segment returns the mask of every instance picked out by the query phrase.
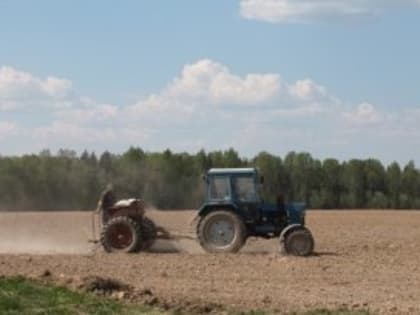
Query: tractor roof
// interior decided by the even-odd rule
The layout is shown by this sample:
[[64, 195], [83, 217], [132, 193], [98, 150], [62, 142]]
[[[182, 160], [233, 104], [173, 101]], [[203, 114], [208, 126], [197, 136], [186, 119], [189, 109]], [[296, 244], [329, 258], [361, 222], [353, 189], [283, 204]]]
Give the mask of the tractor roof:
[[221, 174], [246, 174], [255, 173], [257, 172], [255, 168], [213, 168], [208, 171], [209, 176], [210, 175]]

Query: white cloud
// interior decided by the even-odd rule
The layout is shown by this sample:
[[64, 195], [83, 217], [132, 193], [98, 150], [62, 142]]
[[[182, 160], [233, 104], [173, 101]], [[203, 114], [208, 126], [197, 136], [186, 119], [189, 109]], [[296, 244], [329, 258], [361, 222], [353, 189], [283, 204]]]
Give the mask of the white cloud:
[[153, 94], [124, 109], [125, 115], [130, 120], [140, 120], [147, 124], [172, 125], [183, 124], [188, 121], [204, 121], [209, 119], [209, 115], [216, 117], [222, 116], [227, 107], [239, 108], [248, 107], [259, 107], [263, 105], [275, 103], [282, 90], [282, 83], [278, 74], [247, 74], [243, 76], [234, 74], [224, 65], [208, 59], [203, 59], [191, 64], [186, 65], [181, 72], [168, 86], [158, 93]]
[[294, 84], [289, 86], [289, 91], [292, 96], [300, 100], [314, 100], [328, 98], [330, 97], [325, 87], [317, 84], [310, 79], [305, 79], [303, 80], [299, 80]]
[[38, 79], [40, 86], [44, 92], [45, 92], [49, 95], [56, 98], [61, 98], [66, 97], [71, 90], [72, 88], [72, 82], [68, 80], [64, 79], [60, 79], [55, 77], [47, 77], [47, 79], [43, 81]]
[[[224, 119], [233, 115], [238, 119], [242, 115], [248, 116], [249, 112], [245, 109], [257, 109], [265, 115], [271, 110], [274, 114], [297, 116], [312, 115], [325, 109], [338, 102], [336, 98], [328, 93], [327, 89], [308, 78], [291, 84], [283, 83], [279, 74], [248, 74], [241, 76], [232, 73], [228, 67], [212, 60], [204, 59], [185, 66], [180, 75], [173, 80], [167, 87], [160, 92], [149, 96], [128, 107], [126, 111], [131, 119], [144, 119], [145, 121], [165, 124], [177, 122], [183, 123], [189, 120], [206, 119], [211, 115], [216, 118]], [[254, 114], [255, 118], [261, 114]]]
[[354, 0], [350, 1], [346, 0], [240, 0], [240, 12], [243, 18], [258, 20], [275, 23], [294, 22], [306, 22], [324, 18], [330, 18], [351, 17], [375, 15], [387, 9], [392, 9], [393, 7], [410, 6], [415, 6], [420, 4], [419, 0]]
[[85, 126], [81, 125], [76, 122], [58, 121], [53, 121], [52, 123], [46, 126], [42, 126], [38, 127], [33, 130], [33, 138], [37, 140], [42, 140], [46, 143], [61, 143], [65, 146], [70, 144], [74, 145], [75, 142], [90, 143], [112, 141], [117, 138], [113, 129], [102, 129], [95, 126]]
[[297, 106], [293, 108], [283, 109], [275, 109], [271, 112], [275, 117], [282, 118], [288, 118], [309, 117], [318, 116], [321, 114], [325, 114], [333, 112], [333, 108], [314, 103], [314, 104], [303, 105]]
[[[393, 157], [387, 150], [389, 141], [400, 141], [400, 152], [410, 153], [409, 157], [414, 158], [408, 149], [408, 144], [420, 144], [420, 134], [418, 130], [419, 109], [390, 111], [367, 102], [353, 106], [331, 94], [326, 87], [309, 78], [288, 82], [282, 80], [280, 74], [266, 73], [238, 74], [224, 64], [205, 59], [187, 65], [162, 89], [148, 95], [134, 103], [121, 106], [97, 102], [93, 99], [78, 96], [67, 80], [40, 79], [31, 74], [14, 70], [9, 67], [3, 67], [1, 73], [0, 98], [14, 90], [25, 91], [29, 97], [36, 97], [45, 101], [45, 106], [38, 107], [28, 115], [25, 105], [17, 98], [18, 104], [13, 113], [3, 113], [2, 118], [6, 122], [0, 122], [0, 136], [3, 148], [24, 152], [35, 152], [45, 148], [55, 150], [62, 148], [121, 151], [132, 145], [138, 145], [148, 150], [161, 150], [168, 147], [174, 150], [194, 151], [204, 148], [208, 150], [235, 147], [243, 154], [252, 155], [260, 150], [267, 150], [281, 155], [291, 150], [307, 150], [316, 154], [346, 158], [363, 155]], [[14, 119], [19, 116], [19, 128], [6, 117]], [[57, 106], [57, 102], [68, 107]]]
[[[207, 59], [203, 59], [185, 66], [177, 77], [159, 92], [151, 94], [133, 104], [119, 107], [111, 104], [101, 104], [90, 98], [77, 96], [70, 81], [51, 77], [43, 80], [27, 72], [17, 71], [10, 67], [1, 68], [1, 80], [0, 99], [6, 95], [15, 102], [14, 111], [21, 111], [29, 105], [42, 100], [45, 104], [41, 109], [36, 108], [39, 115], [53, 122], [49, 125], [36, 128], [34, 136], [42, 140], [60, 138], [72, 140], [79, 137], [81, 141], [92, 142], [88, 139], [100, 139], [99, 135], [94, 133], [92, 129], [114, 130], [113, 140], [120, 135], [126, 138], [133, 133], [127, 132], [127, 127], [146, 135], [156, 134], [161, 128], [183, 128], [188, 125], [203, 126], [213, 119], [230, 124], [233, 120], [250, 121], [263, 121], [272, 115], [278, 117], [298, 117], [313, 116], [325, 111], [327, 107], [336, 100], [329, 94], [326, 88], [308, 78], [289, 84], [282, 82], [280, 75], [271, 73], [251, 73], [243, 75], [234, 74], [226, 65]], [[125, 129], [125, 136], [119, 130]], [[27, 94], [27, 99], [21, 97]]]
[[367, 103], [360, 103], [356, 108], [351, 111], [344, 112], [343, 115], [346, 120], [351, 123], [358, 124], [375, 124], [382, 121], [384, 117], [375, 107], [374, 105]]
[[211, 60], [205, 59], [192, 64], [185, 66], [180, 77], [176, 78], [172, 84], [165, 93], [168, 97], [184, 99], [187, 101], [199, 101], [214, 104], [256, 104], [264, 102], [272, 98], [280, 90], [280, 79], [278, 75], [274, 74], [249, 74], [243, 77], [232, 74], [226, 66]]
[[0, 121], [0, 139], [2, 139], [16, 134], [17, 130], [17, 126], [16, 124], [12, 122], [4, 121], [5, 122]]
[[82, 102], [80, 106], [62, 109], [58, 109], [55, 114], [60, 120], [73, 122], [84, 123], [100, 122], [117, 118], [118, 112], [118, 107], [110, 104], [97, 104], [93, 102], [86, 103]]
[[181, 73], [167, 88], [157, 95], [152, 95], [141, 102], [152, 107], [159, 107], [160, 105], [165, 108], [165, 103], [181, 103], [190, 105], [184, 107], [185, 111], [189, 111], [189, 107], [199, 104], [213, 105], [226, 104], [237, 104], [242, 105], [259, 104], [270, 100], [279, 90], [281, 85], [279, 76], [275, 74], [249, 74], [243, 77], [232, 74], [226, 66], [211, 60], [205, 59], [185, 66]]
[[29, 73], [17, 70], [11, 67], [3, 66], [0, 69], [0, 111], [21, 109], [33, 106], [40, 107], [64, 107], [69, 106], [71, 101], [72, 83], [71, 81], [50, 76], [45, 79], [38, 78]]

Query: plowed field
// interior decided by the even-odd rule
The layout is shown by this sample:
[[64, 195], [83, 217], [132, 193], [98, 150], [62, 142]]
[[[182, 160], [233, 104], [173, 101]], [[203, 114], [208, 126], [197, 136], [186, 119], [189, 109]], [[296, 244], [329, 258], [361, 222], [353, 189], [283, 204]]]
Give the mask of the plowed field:
[[148, 214], [159, 224], [174, 234], [191, 237], [174, 241], [159, 241], [153, 248], [151, 253], [124, 255], [106, 254], [87, 241], [91, 236], [91, 214], [82, 212], [26, 213], [0, 213], [0, 275], [40, 275], [48, 269], [54, 278], [77, 279], [91, 275], [118, 279], [138, 289], [148, 289], [161, 301], [171, 304], [219, 304], [238, 309], [265, 309], [279, 312], [296, 311], [319, 308], [330, 308], [367, 309], [379, 314], [420, 314], [420, 212], [396, 211], [314, 211], [308, 212], [307, 225], [312, 231], [316, 241], [316, 255], [308, 258], [289, 257], [278, 254], [278, 240], [262, 240], [250, 239], [239, 255], [212, 255], [203, 253], [193, 238], [193, 229], [189, 224], [195, 213], [191, 211], [152, 211]]

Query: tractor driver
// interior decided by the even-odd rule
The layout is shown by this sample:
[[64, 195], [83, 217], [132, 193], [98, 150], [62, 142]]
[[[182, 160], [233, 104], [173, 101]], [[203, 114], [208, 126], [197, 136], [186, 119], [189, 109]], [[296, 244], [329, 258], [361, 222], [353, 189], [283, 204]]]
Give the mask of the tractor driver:
[[108, 184], [105, 190], [102, 192], [100, 200], [98, 206], [98, 211], [102, 211], [102, 223], [105, 224], [108, 220], [109, 215], [109, 211], [108, 210], [115, 204], [116, 200], [115, 194], [114, 193], [112, 184]]

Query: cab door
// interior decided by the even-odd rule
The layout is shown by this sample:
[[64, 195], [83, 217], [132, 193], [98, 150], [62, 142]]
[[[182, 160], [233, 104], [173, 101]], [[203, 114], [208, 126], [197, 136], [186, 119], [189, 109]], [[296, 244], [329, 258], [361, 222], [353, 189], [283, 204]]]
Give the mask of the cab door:
[[208, 192], [208, 201], [212, 202], [223, 203], [231, 202], [231, 188], [230, 179], [228, 176], [224, 175], [214, 175], [209, 178]]
[[235, 202], [241, 210], [245, 217], [248, 222], [254, 222], [259, 221], [261, 213], [260, 208], [260, 202], [257, 189], [257, 185], [256, 180], [254, 175], [250, 174], [239, 174], [232, 177], [232, 191]]

